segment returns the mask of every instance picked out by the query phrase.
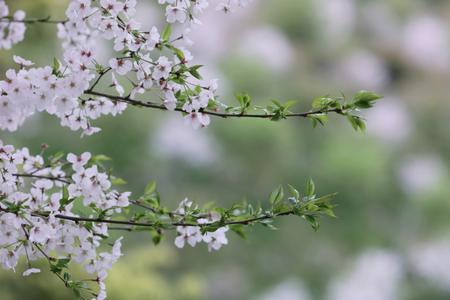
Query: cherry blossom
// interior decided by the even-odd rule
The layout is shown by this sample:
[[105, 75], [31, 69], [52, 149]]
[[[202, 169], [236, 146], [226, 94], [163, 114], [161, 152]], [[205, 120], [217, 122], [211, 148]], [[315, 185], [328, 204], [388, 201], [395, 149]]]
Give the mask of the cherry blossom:
[[[25, 19], [25, 12], [21, 10], [15, 12], [11, 18], [9, 15], [9, 9], [4, 0], [0, 0], [0, 49], [11, 49], [12, 46], [22, 41], [24, 38], [26, 27], [21, 21]], [[4, 22], [9, 17], [15, 22]]]
[[36, 268], [30, 268], [23, 272], [23, 274], [22, 274], [24, 277], [29, 276], [32, 274], [40, 273], [41, 270]]
[[[97, 274], [98, 286], [103, 286], [102, 281], [106, 276], [107, 272], [122, 254], [120, 250], [122, 238], [116, 239], [110, 252], [100, 252], [99, 248], [102, 244], [102, 236], [108, 237], [108, 229], [105, 224], [94, 224], [90, 229], [81, 224], [58, 218], [62, 214], [69, 218], [78, 216], [72, 211], [73, 205], [68, 197], [80, 197], [84, 198], [83, 204], [94, 209], [100, 209], [108, 216], [121, 212], [122, 208], [130, 206], [129, 198], [131, 193], [111, 189], [112, 185], [107, 174], [99, 171], [98, 167], [91, 162], [92, 155], [86, 152], [78, 156], [73, 154], [67, 155], [67, 160], [47, 168], [40, 156], [31, 156], [26, 148], [16, 150], [12, 145], [4, 145], [0, 140], [0, 193], [1, 197], [0, 206], [0, 263], [6, 269], [15, 269], [20, 257], [25, 257], [30, 265], [33, 261], [56, 252], [58, 256], [67, 258], [73, 256], [74, 261], [85, 266], [86, 272]], [[23, 272], [23, 276], [39, 273], [39, 269], [31, 267]], [[32, 171], [25, 177], [21, 176], [20, 170]], [[19, 211], [10, 212], [14, 206]], [[55, 184], [55, 182], [66, 183], [63, 185]], [[68, 184], [70, 179], [74, 180], [72, 184]]]
[[[6, 269], [15, 269], [20, 258], [24, 257], [30, 267], [23, 272], [23, 276], [39, 273], [40, 269], [33, 268], [32, 263], [37, 259], [47, 258], [51, 264], [56, 261], [53, 272], [59, 274], [58, 268], [67, 268], [70, 261], [83, 265], [86, 272], [95, 275], [95, 281], [99, 284], [95, 299], [103, 299], [107, 296], [104, 283], [107, 273], [122, 255], [121, 249], [122, 237], [115, 239], [110, 251], [101, 251], [100, 247], [104, 246], [110, 235], [108, 221], [115, 222], [112, 218], [133, 203], [130, 192], [120, 192], [113, 187], [111, 176], [106, 173], [101, 165], [94, 164], [97, 158], [87, 151], [79, 155], [69, 153], [66, 157], [60, 156], [52, 159], [52, 163], [48, 164], [40, 155], [32, 156], [27, 148], [17, 149], [0, 141], [0, 264]], [[201, 227], [219, 222], [221, 218], [219, 213], [212, 211], [198, 215], [198, 226], [191, 224], [175, 227], [179, 235], [175, 240], [175, 245], [181, 249], [187, 244], [193, 247], [202, 242], [208, 243], [208, 250], [219, 250], [221, 246], [229, 243], [225, 235], [228, 230], [227, 226], [203, 233]], [[181, 220], [192, 214], [197, 214], [198, 206], [186, 198], [172, 214]], [[79, 201], [90, 212], [83, 217], [74, 212], [74, 201]], [[88, 225], [82, 222], [90, 219], [94, 221]], [[58, 258], [49, 258], [55, 252]], [[130, 221], [129, 225], [135, 224]]]
[[187, 17], [187, 13], [185, 9], [180, 5], [168, 5], [166, 8], [166, 12], [167, 22], [172, 23], [178, 22], [183, 23], [186, 21]]
[[228, 240], [225, 234], [228, 230], [228, 227], [223, 227], [218, 229], [214, 232], [207, 232], [203, 237], [203, 241], [208, 244], [208, 250], [210, 251], [214, 250], [218, 250], [224, 245], [228, 244]]
[[[58, 36], [62, 41], [64, 51], [62, 60], [55, 59], [53, 66], [32, 67], [34, 62], [15, 56], [14, 61], [19, 65], [19, 70], [10, 69], [6, 73], [6, 80], [0, 82], [0, 129], [15, 131], [31, 116], [37, 112], [46, 112], [59, 118], [61, 125], [75, 131], [82, 130], [82, 135], [91, 135], [101, 130], [91, 123], [103, 115], [116, 115], [121, 113], [130, 101], [93, 95], [94, 89], [104, 74], [112, 70], [119, 76], [132, 76], [133, 88], [128, 97], [135, 97], [151, 90], [159, 90], [162, 95], [162, 105], [169, 110], [174, 110], [180, 105], [185, 112], [190, 113], [192, 122], [186, 122], [196, 128], [204, 127], [210, 124], [209, 118], [201, 116], [200, 111], [207, 107], [210, 101], [216, 102], [216, 89], [207, 89], [207, 83], [202, 81], [195, 66], [193, 72], [188, 64], [193, 58], [189, 50], [176, 43], [192, 44], [186, 33], [175, 39], [172, 44], [170, 34], [163, 38], [156, 26], [145, 30], [135, 18], [137, 0], [102, 0], [98, 2], [89, 0], [71, 0], [66, 11], [67, 20], [58, 23]], [[165, 6], [168, 23], [178, 22], [185, 23], [187, 33], [191, 23], [199, 23], [199, 18], [212, 1], [205, 0], [195, 1], [186, 1], [159, 0], [160, 4]], [[0, 48], [9, 48], [14, 44], [22, 40], [25, 31], [24, 12], [18, 11], [10, 17], [8, 7], [3, 0], [0, 0]], [[108, 59], [108, 66], [103, 66], [98, 63], [98, 39], [112, 40], [116, 54]], [[120, 97], [124, 97], [125, 92], [118, 79], [112, 72], [112, 85]], [[228, 7], [245, 6], [248, 1], [238, 0], [221, 1]], [[173, 57], [159, 54], [165, 47], [173, 53]], [[197, 82], [193, 85], [180, 82], [178, 78], [182, 78], [187, 82]], [[181, 101], [177, 98], [188, 95], [188, 99]], [[18, 99], [13, 106], [10, 99]], [[156, 56], [155, 62], [150, 58]]]
[[112, 58], [109, 62], [110, 67], [120, 75], [125, 75], [130, 72], [133, 66], [132, 65], [131, 61], [130, 61], [126, 59], [120, 59]]
[[[204, 79], [200, 73], [201, 65], [193, 64], [194, 58], [190, 50], [189, 32], [196, 29], [192, 25], [201, 23], [201, 16], [212, 3], [221, 11], [229, 12], [238, 7], [246, 6], [250, 0], [158, 0], [167, 22], [165, 27], [152, 26], [146, 27], [135, 19], [137, 0], [71, 0], [65, 12], [67, 18], [58, 22], [49, 18], [25, 20], [25, 12], [18, 10], [12, 16], [4, 0], [0, 0], [0, 49], [8, 49], [24, 39], [27, 23], [56, 23], [57, 35], [61, 42], [63, 53], [48, 65], [35, 65], [33, 61], [14, 55], [15, 68], [7, 69], [0, 83], [0, 130], [17, 131], [27, 119], [37, 113], [47, 113], [57, 118], [62, 126], [74, 131], [80, 131], [82, 136], [94, 134], [102, 130], [93, 123], [104, 115], [116, 116], [124, 112], [129, 105], [179, 112], [188, 126], [198, 129], [210, 126], [212, 116], [261, 118], [275, 121], [290, 117], [310, 118], [314, 124], [323, 123], [328, 112], [345, 115], [355, 129], [364, 129], [364, 123], [357, 113], [359, 109], [371, 107], [380, 96], [364, 90], [355, 96], [352, 103], [347, 103], [344, 98], [316, 98], [312, 110], [304, 113], [289, 112], [289, 106], [277, 102], [264, 108], [252, 107], [249, 95], [236, 95], [239, 106], [228, 106], [219, 101], [217, 79]], [[269, 226], [273, 218], [290, 215], [305, 217], [315, 229], [320, 215], [332, 215], [331, 195], [317, 199], [314, 192], [301, 199], [296, 189], [289, 201], [276, 198], [268, 210], [256, 209], [247, 203], [234, 205], [232, 209], [203, 209], [186, 197], [175, 210], [162, 207], [154, 185], [148, 185], [143, 196], [137, 197], [116, 187], [125, 181], [115, 177], [103, 164], [104, 156], [93, 156], [90, 152], [47, 155], [43, 146], [41, 155], [32, 155], [27, 148], [17, 149], [0, 141], [0, 264], [5, 269], [16, 271], [20, 258], [27, 262], [28, 267], [21, 275], [27, 276], [41, 272], [32, 266], [36, 260], [47, 260], [51, 271], [69, 287], [75, 289], [94, 283], [97, 289], [85, 288], [86, 293], [98, 300], [107, 298], [105, 282], [109, 271], [122, 255], [121, 248], [123, 238], [113, 234], [114, 229], [129, 231], [149, 229], [156, 245], [166, 229], [178, 232], [173, 244], [180, 249], [187, 245], [193, 247], [205, 242], [210, 252], [228, 244], [227, 231], [233, 231], [242, 235], [242, 226], [258, 224]], [[79, 264], [91, 278], [85, 281], [73, 280], [69, 271], [71, 263]], [[99, 45], [106, 40], [112, 47], [106, 56]], [[179, 23], [181, 34], [174, 35], [171, 23]], [[130, 206], [145, 210], [131, 214]], [[152, 101], [147, 98], [149, 94], [156, 95]], [[82, 213], [75, 207], [83, 207]]]
[[[227, 226], [221, 227], [214, 231], [202, 234], [200, 226], [178, 226], [177, 231], [178, 235], [175, 240], [175, 246], [182, 249], [187, 244], [193, 247], [197, 244], [203, 241], [208, 244], [209, 251], [214, 250], [219, 250], [221, 246], [228, 243], [225, 233], [229, 230]], [[210, 211], [205, 215], [198, 219], [197, 222], [200, 225], [211, 224], [219, 222], [221, 218], [220, 214], [214, 211]], [[175, 212], [181, 215], [186, 215], [191, 210], [196, 208], [192, 201], [186, 198], [180, 204]]]

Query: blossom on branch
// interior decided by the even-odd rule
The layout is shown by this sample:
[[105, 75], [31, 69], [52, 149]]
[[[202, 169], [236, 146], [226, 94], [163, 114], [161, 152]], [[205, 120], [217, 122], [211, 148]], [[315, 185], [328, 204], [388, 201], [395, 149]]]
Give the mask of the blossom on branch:
[[[163, 28], [153, 26], [146, 28], [135, 19], [137, 0], [71, 0], [66, 11], [66, 20], [38, 19], [25, 19], [24, 11], [18, 11], [11, 15], [4, 0], [0, 0], [0, 49], [8, 49], [23, 40], [27, 24], [45, 23], [56, 24], [63, 49], [62, 57], [45, 66], [37, 66], [30, 60], [14, 55], [15, 67], [6, 71], [4, 79], [0, 81], [0, 130], [16, 131], [31, 116], [39, 112], [45, 112], [58, 118], [61, 125], [84, 135], [91, 135], [101, 131], [92, 123], [103, 115], [118, 116], [130, 105], [142, 108], [179, 112], [189, 126], [197, 129], [209, 126], [213, 117], [264, 119], [275, 121], [290, 118], [307, 118], [315, 125], [325, 125], [331, 112], [346, 118], [355, 130], [364, 130], [365, 125], [359, 110], [370, 108], [381, 97], [372, 92], [361, 91], [351, 98], [323, 96], [315, 99], [310, 110], [301, 113], [290, 111], [297, 101], [282, 102], [275, 100], [263, 107], [253, 105], [251, 97], [246, 94], [236, 94], [237, 105], [226, 105], [219, 100], [217, 79], [204, 79], [200, 73], [201, 65], [194, 65], [190, 47], [192, 43], [188, 36], [193, 24], [200, 24], [201, 15], [212, 2], [218, 11], [231, 12], [235, 7], [246, 6], [250, 0], [157, 0], [164, 8], [167, 25]], [[153, 183], [146, 186], [143, 196], [135, 197], [128, 191], [120, 191], [117, 186], [126, 182], [113, 176], [104, 164], [108, 157], [89, 153], [45, 155], [45, 147], [40, 155], [32, 155], [27, 148], [17, 149], [0, 141], [0, 265], [6, 269], [15, 270], [21, 258], [26, 259], [29, 268], [22, 273], [24, 277], [41, 271], [31, 266], [35, 260], [47, 260], [51, 270], [64, 284], [79, 294], [84, 293], [97, 300], [106, 299], [105, 280], [109, 271], [121, 256], [122, 238], [111, 233], [117, 231], [149, 230], [156, 245], [160, 242], [165, 232], [171, 230], [177, 233], [174, 243], [179, 248], [205, 243], [209, 251], [218, 250], [229, 242], [227, 232], [233, 232], [245, 237], [245, 227], [257, 224], [272, 228], [274, 218], [293, 215], [305, 219], [314, 229], [318, 229], [320, 216], [333, 216], [332, 194], [317, 198], [313, 182], [309, 180], [304, 197], [293, 187], [289, 185], [289, 197], [285, 196], [282, 185], [273, 191], [267, 204], [254, 207], [246, 202], [234, 204], [231, 208], [202, 208], [185, 198], [175, 210], [164, 207]], [[75, 280], [70, 273], [70, 263], [80, 264], [91, 277], [86, 280]], [[100, 54], [99, 45], [102, 41], [109, 41], [113, 47], [109, 57]], [[174, 35], [171, 23], [181, 26], [181, 35]], [[156, 100], [144, 100], [150, 93]]]

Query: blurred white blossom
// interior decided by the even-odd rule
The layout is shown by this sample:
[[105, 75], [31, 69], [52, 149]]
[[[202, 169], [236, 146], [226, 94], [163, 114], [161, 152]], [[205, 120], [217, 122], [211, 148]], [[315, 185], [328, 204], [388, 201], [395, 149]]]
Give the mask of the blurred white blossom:
[[398, 145], [405, 141], [410, 135], [412, 131], [413, 122], [405, 106], [402, 102], [394, 98], [388, 97], [380, 101], [379, 101], [375, 107], [368, 112], [367, 117], [368, 132], [372, 134], [387, 144], [392, 145]]
[[[260, 1], [252, 1], [249, 4], [247, 9], [240, 9], [236, 10], [231, 14], [225, 14], [217, 11], [206, 14], [202, 16], [202, 26], [196, 26], [194, 25], [192, 30], [189, 34], [189, 38], [195, 43], [191, 47], [197, 58], [209, 67], [220, 62], [224, 55], [228, 53], [230, 49], [234, 49], [237, 36], [236, 32], [242, 32], [243, 28], [247, 28], [246, 21], [248, 20], [255, 14]], [[208, 35], [208, 39], [203, 38]]]
[[425, 193], [436, 187], [445, 174], [445, 168], [443, 162], [439, 157], [431, 155], [419, 155], [415, 156], [411, 156], [405, 159], [400, 166], [398, 174], [400, 182], [405, 192], [413, 194], [420, 194]]
[[416, 245], [411, 248], [409, 257], [410, 259], [410, 263], [414, 269], [415, 273], [431, 281], [443, 289], [450, 292], [450, 240], [439, 240], [432, 242], [428, 242]]
[[443, 21], [436, 17], [432, 16], [422, 16], [411, 19], [404, 29], [403, 44], [403, 50], [410, 63], [424, 69], [434, 71], [432, 70], [443, 71], [447, 70], [450, 62], [449, 27], [448, 23]]
[[373, 53], [366, 50], [356, 50], [345, 57], [340, 63], [336, 72], [336, 76], [337, 80], [343, 81], [342, 83], [358, 89], [379, 90], [387, 84], [389, 80], [389, 76], [387, 68], [384, 61], [379, 57]]
[[254, 299], [261, 300], [272, 300], [276, 299], [285, 300], [307, 300], [311, 299], [309, 293], [303, 283], [295, 279], [289, 279], [282, 282], [271, 289], [261, 296]]
[[152, 150], [163, 156], [172, 159], [179, 159], [187, 163], [197, 165], [203, 165], [213, 163], [217, 158], [217, 145], [209, 135], [204, 131], [195, 130], [189, 127], [184, 125], [183, 120], [176, 118], [166, 118], [161, 124], [151, 142]]
[[313, 1], [316, 3], [316, 9], [320, 22], [318, 22], [322, 27], [324, 34], [329, 41], [331, 38], [330, 46], [340, 42], [343, 42], [351, 36], [355, 26], [356, 18], [356, 7], [353, 0], [321, 0], [317, 1]]
[[345, 275], [332, 281], [329, 287], [328, 295], [326, 299], [331, 300], [394, 300], [398, 299], [397, 295], [398, 289], [402, 279], [402, 264], [400, 258], [394, 253], [381, 250], [371, 250], [364, 253], [355, 260], [353, 265]]
[[379, 1], [371, 1], [366, 3], [362, 8], [362, 13], [361, 15], [366, 27], [370, 33], [371, 42], [384, 47], [382, 48], [391, 48], [395, 50], [398, 45], [398, 36], [401, 35], [401, 28], [397, 17], [388, 3]]
[[260, 61], [261, 65], [265, 66], [274, 71], [279, 71], [277, 72], [286, 71], [291, 66], [294, 59], [294, 50], [289, 40], [281, 31], [274, 27], [267, 26], [252, 29], [243, 34], [241, 41], [237, 43], [239, 46], [239, 51], [241, 55], [244, 55]]

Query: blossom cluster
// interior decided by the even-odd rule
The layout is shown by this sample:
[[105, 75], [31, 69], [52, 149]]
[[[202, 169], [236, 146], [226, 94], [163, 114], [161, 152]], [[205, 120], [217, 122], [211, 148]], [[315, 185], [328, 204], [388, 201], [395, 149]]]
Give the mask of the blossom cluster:
[[[270, 197], [270, 207], [265, 210], [260, 206], [256, 208], [247, 203], [235, 205], [230, 209], [201, 209], [188, 199], [183, 200], [175, 211], [160, 206], [159, 195], [150, 184], [141, 198], [133, 200], [130, 192], [120, 192], [112, 187], [118, 181], [102, 166], [101, 159], [88, 153], [50, 156], [46, 161], [42, 155], [31, 155], [27, 148], [17, 149], [0, 141], [0, 264], [6, 269], [16, 270], [20, 258], [27, 260], [29, 268], [22, 275], [27, 276], [41, 271], [31, 265], [37, 259], [47, 259], [53, 272], [70, 288], [85, 289], [97, 300], [106, 299], [105, 277], [112, 266], [121, 256], [121, 237], [109, 244], [111, 230], [124, 230], [129, 231], [146, 229], [154, 235], [154, 242], [159, 243], [164, 230], [176, 229], [175, 247], [182, 248], [187, 244], [193, 247], [202, 242], [207, 243], [209, 251], [216, 250], [229, 243], [226, 234], [229, 230], [244, 235], [242, 226], [260, 224], [272, 228], [271, 222], [275, 217], [293, 215], [303, 217], [317, 230], [320, 215], [333, 216], [330, 194], [316, 199], [312, 180], [307, 189], [307, 197], [302, 198], [297, 190], [290, 186], [291, 199], [286, 200], [281, 185]], [[58, 118], [62, 126], [89, 136], [101, 130], [91, 122], [105, 115], [116, 116], [126, 110], [129, 104], [181, 112], [186, 122], [194, 128], [209, 126], [211, 113], [221, 116], [244, 116], [251, 107], [249, 95], [237, 95], [240, 107], [226, 107], [217, 100], [218, 80], [203, 80], [199, 72], [201, 65], [193, 65], [193, 57], [188, 48], [191, 44], [188, 35], [192, 25], [200, 23], [199, 17], [212, 1], [204, 0], [158, 0], [165, 8], [167, 25], [162, 31], [155, 26], [146, 29], [135, 19], [137, 0], [71, 0], [66, 11], [67, 20], [57, 21], [58, 35], [62, 42], [63, 54], [61, 59], [54, 59], [52, 65], [38, 67], [31, 61], [18, 56], [13, 57], [16, 67], [6, 71], [5, 79], [0, 81], [0, 130], [16, 131], [32, 114], [44, 111]], [[294, 114], [288, 110], [293, 103], [282, 104], [277, 101], [263, 109], [264, 114], [248, 116], [269, 118], [274, 121], [292, 116], [310, 117], [316, 123], [326, 123], [326, 114], [332, 112], [346, 115], [358, 108], [368, 108], [378, 99], [377, 95], [366, 92], [357, 95], [351, 104], [341, 104], [340, 99], [322, 98], [316, 100], [311, 112]], [[25, 19], [25, 14], [20, 11], [11, 16], [4, 1], [0, 0], [0, 48], [8, 48], [22, 39], [27, 23], [46, 22], [50, 19]], [[70, 261], [82, 265], [86, 272], [96, 277], [86, 281], [73, 281], [68, 269]], [[227, 12], [238, 6], [246, 6], [250, 0], [221, 0], [216, 9]], [[360, 117], [349, 114], [354, 129], [365, 127]], [[171, 23], [183, 23], [181, 35], [173, 37]], [[109, 55], [100, 51], [100, 41], [113, 45]], [[157, 96], [159, 102], [139, 100], [145, 93]], [[98, 284], [98, 292], [92, 292], [87, 282]], [[100, 86], [113, 91], [105, 92], [99, 91]], [[99, 250], [108, 246], [112, 246], [110, 251]], [[223, 107], [226, 113], [218, 112]]]
[[[23, 273], [24, 277], [41, 271], [32, 267], [32, 262], [39, 259], [48, 259], [50, 263], [57, 261], [67, 261], [63, 267], [68, 267], [69, 261], [82, 265], [87, 273], [96, 275], [90, 280], [99, 284], [99, 292], [95, 295], [97, 299], [104, 299], [106, 295], [104, 281], [109, 270], [122, 254], [120, 250], [122, 238], [116, 239], [110, 252], [101, 252], [99, 247], [104, 246], [110, 235], [110, 226], [114, 221], [114, 216], [123, 213], [123, 209], [135, 203], [130, 198], [131, 192], [120, 192], [112, 188], [114, 179], [104, 171], [103, 164], [96, 162], [102, 159], [93, 156], [88, 152], [77, 155], [70, 153], [65, 157], [61, 154], [50, 157], [47, 163], [41, 155], [31, 155], [27, 148], [16, 149], [11, 145], [5, 145], [0, 140], [0, 264], [3, 268], [15, 270], [20, 258], [26, 258], [29, 268]], [[202, 227], [217, 224], [221, 219], [221, 215], [214, 211], [198, 213], [197, 206], [185, 198], [175, 211], [169, 213], [175, 222], [186, 224], [186, 226], [176, 226], [178, 236], [175, 240], [175, 245], [180, 248], [187, 244], [194, 246], [202, 241], [208, 244], [209, 250], [218, 250], [229, 241], [225, 234], [228, 230], [227, 226], [212, 229], [202, 233]], [[132, 231], [136, 217], [132, 217], [127, 224]], [[164, 218], [162, 213], [156, 215], [157, 225]], [[194, 219], [198, 226], [187, 221], [188, 218]], [[153, 223], [142, 223], [148, 228]], [[80, 211], [81, 206], [82, 215], [76, 212]], [[52, 270], [59, 274], [60, 270]]]
[[[34, 68], [32, 62], [18, 57], [14, 59], [20, 68], [17, 70], [11, 69], [6, 72], [6, 79], [0, 82], [0, 128], [4, 130], [15, 131], [34, 113], [44, 111], [59, 118], [62, 125], [75, 131], [82, 130], [83, 135], [90, 135], [101, 130], [90, 122], [103, 115], [116, 115], [124, 111], [131, 99], [150, 91], [155, 91], [160, 94], [161, 104], [168, 110], [182, 110], [186, 122], [196, 128], [208, 126], [210, 122], [209, 116], [203, 113], [204, 108], [217, 107], [217, 80], [204, 81], [198, 72], [199, 66], [189, 66], [194, 58], [185, 46], [174, 47], [174, 43], [191, 44], [186, 33], [172, 40], [170, 26], [162, 33], [154, 26], [148, 29], [141, 29], [142, 25], [135, 20], [136, 0], [103, 0], [99, 1], [85, 0], [72, 0], [66, 11], [67, 20], [58, 23], [58, 36], [62, 41], [64, 52], [62, 61], [55, 59], [53, 65]], [[208, 5], [208, 1], [185, 1], [160, 0], [160, 4], [167, 4], [167, 18], [169, 22], [174, 20], [185, 21], [179, 14], [189, 15], [192, 20]], [[19, 41], [25, 29], [24, 23], [6, 22], [4, 26], [8, 26], [9, 36], [0, 36], [0, 42], [5, 45]], [[110, 72], [110, 86], [114, 88], [116, 95], [99, 96], [94, 90], [99, 81]], [[100, 40], [113, 41], [113, 55], [109, 59], [100, 59], [98, 45]], [[236, 0], [222, 3], [226, 7], [237, 5], [245, 5], [248, 1]], [[131, 82], [131, 91], [125, 95], [125, 89], [121, 82], [123, 78]], [[3, 0], [0, 4], [0, 13], [4, 16], [8, 16], [8, 9]], [[18, 12], [14, 18], [24, 19], [24, 12]], [[101, 60], [105, 61], [105, 65], [99, 64]]]
[[[219, 228], [213, 231], [202, 233], [200, 226], [177, 226], [177, 231], [178, 235], [175, 241], [176, 247], [183, 248], [187, 244], [193, 247], [202, 241], [208, 244], [208, 251], [219, 250], [224, 245], [228, 244], [228, 240], [225, 233], [229, 230], [228, 226], [219, 227]], [[219, 213], [212, 211], [197, 219], [197, 223], [200, 225], [204, 225], [216, 223], [221, 220], [221, 216]], [[180, 204], [175, 213], [176, 213], [184, 217], [188, 211], [197, 208], [193, 206], [193, 202], [185, 198]]]
[[11, 69], [6, 72], [6, 80], [0, 82], [0, 129], [14, 131], [18, 129], [29, 116], [33, 115], [36, 111], [40, 112], [45, 111], [50, 114], [58, 117], [61, 121], [61, 125], [66, 126], [73, 130], [82, 129], [84, 133], [89, 135], [98, 131], [100, 129], [92, 126], [90, 121], [102, 115], [110, 114], [115, 115], [120, 113], [126, 108], [126, 104], [112, 101], [105, 98], [80, 100], [80, 98], [93, 76], [89, 71], [81, 69], [77, 71], [73, 68], [63, 76], [57, 76], [55, 70], [48, 66], [41, 68], [30, 68], [33, 63], [15, 55], [14, 60], [20, 67], [18, 71]]
[[[191, 1], [189, 0], [157, 0], [161, 4], [167, 4], [166, 9], [166, 16], [167, 22], [172, 23], [178, 22], [181, 23], [189, 22], [196, 23], [201, 23], [198, 18], [201, 13], [208, 7], [210, 1], [206, 0]], [[237, 6], [243, 7], [247, 5], [250, 0], [224, 0], [226, 1], [221, 1], [216, 5], [216, 10], [220, 10], [225, 12], [229, 12], [233, 10]]]
[[9, 16], [9, 9], [4, 0], [0, 0], [0, 49], [11, 49], [14, 44], [21, 42], [24, 38], [26, 27], [21, 21], [23, 21], [26, 15], [24, 11], [19, 10], [14, 13], [12, 17]]
[[[109, 235], [107, 225], [103, 223], [81, 223], [72, 221], [71, 218], [80, 217], [74, 211], [74, 199], [82, 199], [84, 210], [94, 216], [100, 211], [106, 218], [129, 206], [129, 192], [121, 193], [111, 188], [111, 182], [108, 175], [98, 170], [97, 165], [92, 165], [90, 153], [83, 153], [80, 157], [70, 153], [65, 160], [61, 160], [49, 167], [45, 163], [41, 155], [32, 156], [27, 148], [17, 149], [10, 145], [4, 145], [0, 140], [0, 264], [6, 269], [15, 269], [21, 257], [25, 257], [31, 269], [24, 272], [24, 277], [40, 270], [31, 267], [31, 262], [45, 257], [51, 262], [57, 260], [68, 259], [84, 266], [87, 273], [96, 275], [93, 280], [99, 284], [98, 299], [104, 299], [106, 294], [104, 283], [108, 271], [121, 255], [121, 238], [116, 240], [110, 253], [98, 250]], [[57, 254], [53, 259], [49, 256]]]

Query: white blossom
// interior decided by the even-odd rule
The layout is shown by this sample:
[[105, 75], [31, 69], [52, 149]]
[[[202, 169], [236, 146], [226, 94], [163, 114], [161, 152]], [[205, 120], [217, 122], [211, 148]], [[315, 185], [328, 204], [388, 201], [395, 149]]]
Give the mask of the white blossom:
[[30, 268], [23, 272], [23, 274], [22, 274], [24, 277], [29, 276], [32, 274], [40, 273], [40, 269], [34, 268]]

